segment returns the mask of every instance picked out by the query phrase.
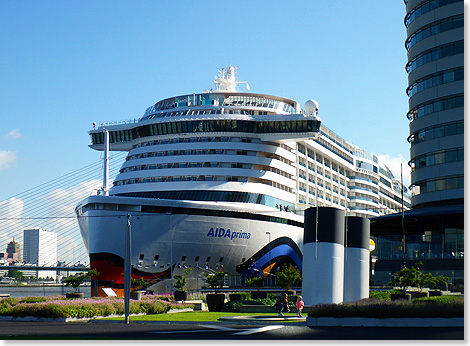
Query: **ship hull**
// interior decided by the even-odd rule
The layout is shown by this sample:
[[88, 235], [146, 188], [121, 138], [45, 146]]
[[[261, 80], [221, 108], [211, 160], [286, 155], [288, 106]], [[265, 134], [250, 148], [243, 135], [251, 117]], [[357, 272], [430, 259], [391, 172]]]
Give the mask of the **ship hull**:
[[266, 277], [280, 269], [285, 264], [291, 264], [301, 269], [303, 230], [300, 217], [291, 213], [252, 209], [246, 213], [246, 206], [228, 206], [217, 203], [198, 204], [182, 201], [158, 200], [105, 196], [93, 196], [82, 202], [76, 209], [80, 210], [78, 220], [82, 236], [90, 256], [90, 267], [98, 269], [97, 286], [93, 295], [103, 295], [102, 287], [111, 287], [121, 296], [124, 285], [123, 274], [125, 247], [125, 234], [128, 227], [128, 216], [130, 216], [132, 277], [136, 279], [141, 277], [150, 283], [155, 291], [171, 291], [173, 274], [182, 274], [185, 268], [191, 268], [188, 278], [188, 289], [196, 289], [204, 287], [204, 273], [216, 271], [227, 272], [231, 281], [229, 285], [242, 285], [245, 279], [253, 275]]

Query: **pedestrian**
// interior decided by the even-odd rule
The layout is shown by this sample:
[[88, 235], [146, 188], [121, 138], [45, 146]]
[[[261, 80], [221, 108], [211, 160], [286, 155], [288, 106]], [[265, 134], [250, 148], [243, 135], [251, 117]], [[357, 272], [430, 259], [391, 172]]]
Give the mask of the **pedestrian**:
[[302, 299], [302, 296], [299, 296], [297, 301], [296, 303], [297, 313], [297, 317], [302, 317], [302, 312], [304, 305], [304, 303]]
[[278, 305], [278, 316], [283, 316], [283, 312], [290, 312], [290, 310], [288, 304], [288, 297], [286, 293], [283, 293], [280, 301]]

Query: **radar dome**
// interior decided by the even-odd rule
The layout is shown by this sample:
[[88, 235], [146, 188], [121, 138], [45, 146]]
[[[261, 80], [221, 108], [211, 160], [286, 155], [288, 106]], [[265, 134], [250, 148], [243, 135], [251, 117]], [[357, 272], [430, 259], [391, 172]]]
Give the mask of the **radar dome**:
[[312, 99], [306, 101], [305, 106], [304, 105], [305, 111], [309, 114], [313, 114], [319, 110], [318, 102]]

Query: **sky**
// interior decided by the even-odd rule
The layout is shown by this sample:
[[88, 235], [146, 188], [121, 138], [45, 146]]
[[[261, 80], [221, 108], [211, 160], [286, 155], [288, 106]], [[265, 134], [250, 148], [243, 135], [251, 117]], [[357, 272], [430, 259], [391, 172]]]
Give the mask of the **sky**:
[[100, 159], [102, 153], [89, 149], [90, 139], [88, 133], [93, 123], [140, 118], [147, 107], [164, 98], [186, 93], [200, 92], [211, 87], [218, 68], [230, 65], [237, 66], [239, 80], [248, 81], [252, 92], [282, 96], [297, 100], [302, 106], [309, 98], [319, 102], [320, 115], [325, 125], [346, 140], [369, 152], [388, 159], [392, 170], [399, 180], [400, 161], [404, 164], [404, 182], [409, 185], [409, 145], [406, 139], [409, 134], [407, 117], [408, 101], [405, 91], [407, 84], [404, 16], [405, 6], [402, 1], [224, 1], [54, 1], [12, 1], [0, 0], [0, 30], [2, 38], [0, 49], [0, 201], [92, 163]]
[[[103, 154], [89, 148], [90, 140], [88, 133], [93, 123], [134, 119], [142, 116], [146, 108], [167, 97], [209, 90], [219, 67], [237, 66], [239, 80], [248, 82], [252, 92], [288, 97], [303, 105], [309, 98], [318, 101], [323, 124], [347, 141], [384, 159], [396, 177], [400, 179], [400, 164], [403, 164], [405, 185], [410, 185], [408, 126], [406, 115], [408, 109], [405, 41], [406, 31], [403, 22], [405, 7], [403, 1], [310, 1], [200, 1], [89, 1], [30, 0], [16, 1], [0, 0], [0, 218], [10, 218], [0, 224], [0, 250], [10, 235], [8, 229], [26, 229], [26, 221], [14, 219], [25, 214], [27, 191], [99, 161]], [[58, 215], [73, 213], [73, 209], [65, 211], [62, 206], [77, 204], [69, 199], [93, 185], [84, 179], [62, 190], [69, 198], [67, 203], [53, 190], [43, 197], [48, 206], [43, 212]], [[63, 241], [68, 247], [69, 255], [83, 245], [77, 231], [76, 220], [64, 226], [60, 221], [46, 227], [54, 230], [69, 227], [74, 240]], [[37, 227], [36, 220], [28, 224]]]

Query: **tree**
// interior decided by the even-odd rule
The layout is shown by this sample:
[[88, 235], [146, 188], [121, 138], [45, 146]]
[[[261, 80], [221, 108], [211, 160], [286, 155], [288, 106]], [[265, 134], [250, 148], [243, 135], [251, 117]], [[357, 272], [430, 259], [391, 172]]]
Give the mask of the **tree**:
[[254, 277], [246, 280], [245, 283], [250, 286], [257, 287], [258, 292], [260, 288], [263, 284], [264, 278], [262, 277]]
[[301, 275], [300, 270], [296, 267], [291, 266], [293, 265], [284, 265], [281, 271], [276, 272], [277, 283], [287, 291], [289, 291], [292, 286], [296, 283], [301, 281]]
[[394, 273], [394, 279], [388, 283], [391, 285], [398, 286], [402, 287], [403, 293], [405, 293], [409, 287], [419, 287], [422, 283], [421, 272], [413, 266], [410, 268], [403, 268], [398, 272]]
[[77, 293], [80, 286], [87, 278], [91, 278], [91, 276], [95, 275], [99, 275], [99, 274], [96, 268], [95, 268], [88, 271], [75, 276], [71, 276], [63, 279], [63, 280], [66, 284], [66, 286], [71, 286], [75, 289], [75, 293]]
[[[395, 272], [393, 280], [388, 283], [390, 285], [398, 286], [402, 287], [403, 293], [405, 293], [409, 287], [416, 287], [420, 289], [424, 287], [428, 287], [432, 285], [436, 285], [439, 283], [447, 283], [449, 278], [439, 275], [438, 277], [434, 277], [431, 273], [424, 274], [418, 269], [413, 266], [410, 268], [402, 268], [399, 272]], [[422, 261], [417, 264], [422, 266]]]
[[18, 270], [10, 269], [8, 271], [7, 277], [11, 277], [12, 278], [18, 283], [24, 281], [25, 278], [23, 272]]
[[131, 277], [131, 287], [135, 289], [135, 288], [146, 289], [149, 285], [150, 287], [150, 283], [141, 277], [138, 279], [137, 280]]
[[185, 287], [187, 282], [186, 278], [189, 274], [191, 272], [192, 268], [186, 268], [188, 269], [183, 269], [184, 273], [184, 275], [174, 275], [173, 278], [176, 279], [176, 284], [175, 282], [174, 286], [177, 290], [181, 291], [185, 290]]
[[212, 273], [206, 273], [204, 274], [206, 278], [205, 282], [207, 286], [214, 289], [214, 293], [217, 293], [217, 289], [219, 289], [223, 286], [224, 282], [224, 278], [227, 273], [225, 272], [216, 272]]

